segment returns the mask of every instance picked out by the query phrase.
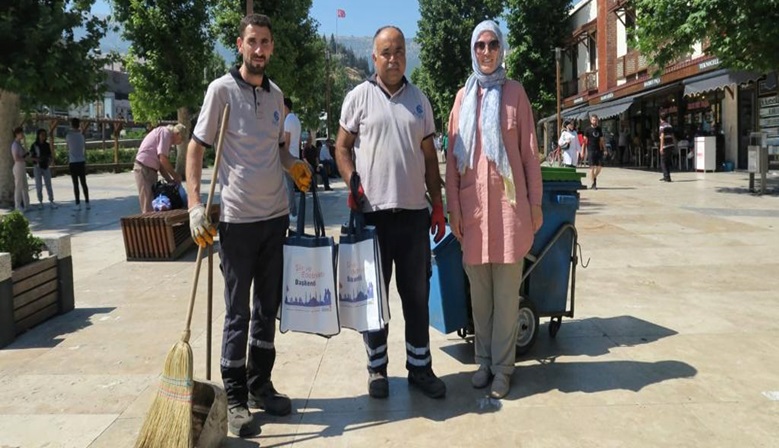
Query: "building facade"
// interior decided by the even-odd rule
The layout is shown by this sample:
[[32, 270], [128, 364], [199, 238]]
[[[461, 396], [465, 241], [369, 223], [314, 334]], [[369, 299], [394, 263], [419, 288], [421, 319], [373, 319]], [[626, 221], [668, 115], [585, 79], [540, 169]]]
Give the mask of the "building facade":
[[[776, 73], [770, 75], [724, 69], [717, 58], [707, 53], [705, 44], [696, 44], [689, 55], [664, 68], [660, 76], [653, 76], [657, 71], [631, 44], [628, 33], [635, 25], [635, 13], [629, 0], [581, 0], [573, 8], [569, 16], [571, 33], [562, 52], [561, 69], [561, 101], [562, 117], [578, 119], [582, 130], [586, 129], [588, 117], [593, 114], [598, 115], [609, 143], [616, 146], [619, 133], [627, 133], [631, 150], [622, 161], [649, 166], [656, 164], [657, 133], [660, 112], [666, 113], [680, 140], [689, 141], [691, 148], [698, 137], [712, 137], [711, 141], [716, 147], [716, 169], [747, 169], [747, 149], [751, 133], [764, 131], [779, 144], [779, 117], [779, 102], [777, 98]], [[557, 134], [555, 115], [541, 120], [547, 145], [554, 141]]]

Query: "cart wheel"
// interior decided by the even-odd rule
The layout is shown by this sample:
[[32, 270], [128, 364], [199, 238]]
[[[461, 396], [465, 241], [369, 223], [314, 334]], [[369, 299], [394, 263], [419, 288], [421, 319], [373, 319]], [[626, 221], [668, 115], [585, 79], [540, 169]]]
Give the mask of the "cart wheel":
[[520, 297], [519, 313], [518, 320], [518, 330], [516, 342], [516, 356], [520, 357], [528, 352], [533, 345], [537, 336], [539, 324], [539, 318], [534, 305], [531, 299]]
[[555, 316], [557, 317], [552, 317], [549, 323], [549, 333], [551, 338], [555, 338], [561, 326], [561, 322], [562, 318], [561, 316]]
[[465, 339], [467, 336], [467, 329], [465, 328], [459, 328], [461, 329], [457, 329], [457, 334], [461, 339]]

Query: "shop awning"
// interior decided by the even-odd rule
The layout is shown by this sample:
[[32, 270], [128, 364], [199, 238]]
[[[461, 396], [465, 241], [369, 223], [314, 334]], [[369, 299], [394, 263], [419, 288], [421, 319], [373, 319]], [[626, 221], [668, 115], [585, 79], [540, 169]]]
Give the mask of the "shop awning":
[[685, 87], [684, 94], [686, 96], [722, 89], [733, 84], [741, 84], [756, 81], [763, 75], [752, 72], [744, 71], [733, 71], [726, 69], [722, 69], [687, 79], [684, 82]]
[[589, 111], [589, 115], [597, 115], [602, 120], [611, 118], [617, 116], [625, 111], [633, 104], [633, 99], [637, 96], [636, 95], [607, 102], [597, 106], [592, 107]]
[[[586, 117], [586, 111], [587, 103], [580, 105], [561, 111], [561, 121], [572, 118], [577, 119], [580, 117]], [[556, 113], [539, 120], [538, 125], [542, 125], [550, 121], [556, 120], [557, 115]], [[585, 112], [583, 116], [581, 112]]]
[[561, 113], [563, 119], [574, 119], [579, 120], [587, 117], [587, 110], [589, 107], [587, 103], [581, 105], [570, 108], [566, 110]]
[[557, 114], [555, 113], [538, 121], [539, 126], [540, 125], [545, 124], [545, 123], [555, 119], [557, 116]]

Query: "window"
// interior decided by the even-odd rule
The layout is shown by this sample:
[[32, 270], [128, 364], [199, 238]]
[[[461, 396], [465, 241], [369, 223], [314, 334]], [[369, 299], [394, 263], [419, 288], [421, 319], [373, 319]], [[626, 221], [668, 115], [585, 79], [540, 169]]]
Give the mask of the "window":
[[597, 42], [595, 34], [588, 36], [589, 63], [589, 71], [594, 71], [597, 67]]

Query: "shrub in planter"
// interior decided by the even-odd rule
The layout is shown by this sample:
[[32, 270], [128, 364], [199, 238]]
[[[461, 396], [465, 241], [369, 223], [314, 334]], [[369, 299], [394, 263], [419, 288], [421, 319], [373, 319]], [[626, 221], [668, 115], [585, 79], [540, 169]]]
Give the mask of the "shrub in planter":
[[0, 252], [10, 252], [12, 267], [14, 269], [39, 259], [45, 242], [31, 234], [29, 226], [29, 222], [21, 212], [14, 211], [0, 218]]

